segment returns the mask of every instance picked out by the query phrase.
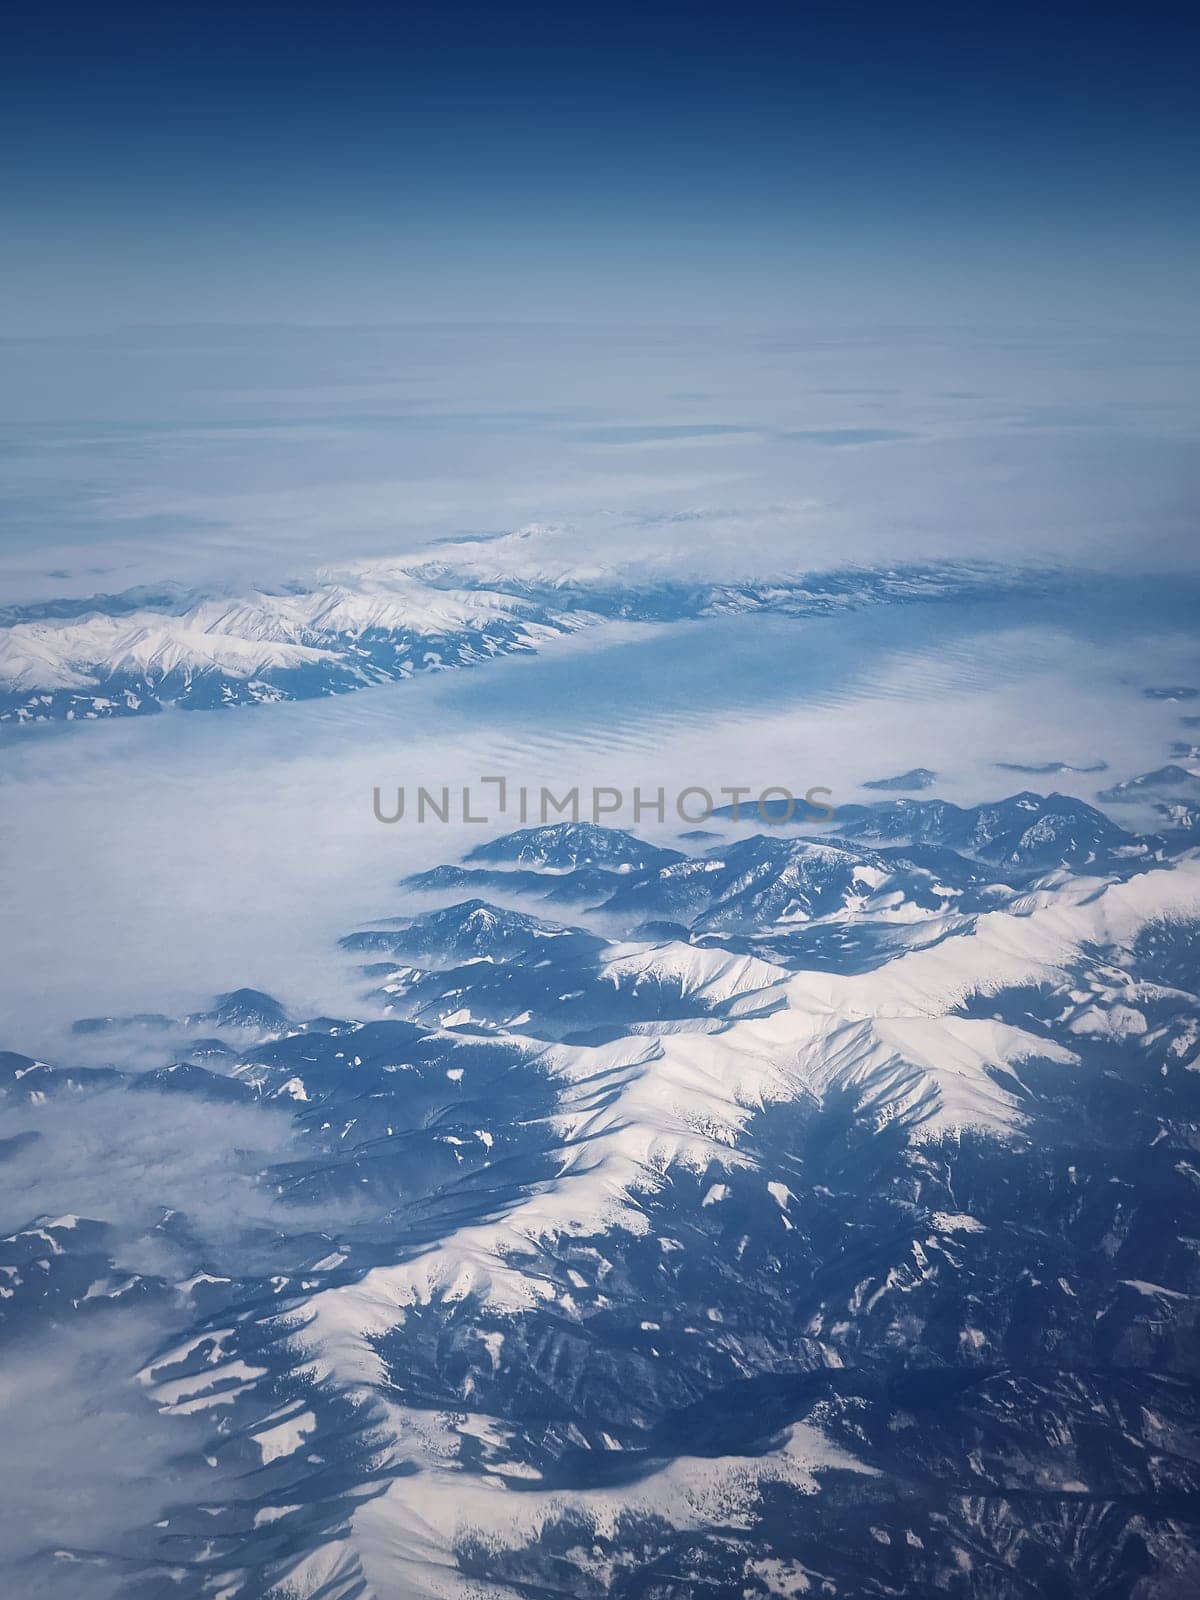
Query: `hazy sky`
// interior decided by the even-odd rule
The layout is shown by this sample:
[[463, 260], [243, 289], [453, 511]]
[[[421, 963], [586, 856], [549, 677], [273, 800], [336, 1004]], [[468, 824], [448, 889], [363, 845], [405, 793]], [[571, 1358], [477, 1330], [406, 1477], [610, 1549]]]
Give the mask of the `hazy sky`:
[[571, 318], [919, 321], [1076, 318], [1169, 324], [1187, 314], [1196, 286], [1199, 39], [1184, 7], [748, 4], [718, 7], [664, 0], [625, 5], [308, 4], [40, 4], [19, 0], [6, 12], [0, 120], [7, 240], [0, 265], [4, 329], [55, 333], [147, 321]]
[[0, 599], [15, 602], [176, 581], [245, 589], [361, 557], [394, 555], [439, 539], [558, 523], [583, 566], [641, 557], [716, 576], [821, 569], [853, 562], [970, 558], [1161, 569], [1196, 566], [1195, 512], [1200, 500], [1200, 339], [1182, 332], [845, 331], [606, 327], [307, 328], [198, 327], [0, 341]]

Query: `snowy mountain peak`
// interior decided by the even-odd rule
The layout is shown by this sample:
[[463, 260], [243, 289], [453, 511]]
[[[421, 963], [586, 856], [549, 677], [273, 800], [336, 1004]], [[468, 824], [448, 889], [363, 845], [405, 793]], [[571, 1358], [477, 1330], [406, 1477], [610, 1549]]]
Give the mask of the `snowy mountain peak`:
[[840, 835], [883, 842], [900, 840], [946, 846], [982, 860], [1024, 868], [1046, 870], [1061, 866], [1105, 865], [1120, 851], [1138, 848], [1138, 840], [1091, 805], [1074, 797], [1023, 791], [991, 804], [964, 809], [944, 800], [901, 799], [839, 809], [835, 826]]
[[467, 860], [528, 866], [555, 871], [587, 866], [597, 866], [622, 871], [640, 870], [683, 860], [682, 852], [650, 844], [623, 830], [607, 828], [586, 822], [556, 824], [519, 830], [478, 846], [468, 854]]

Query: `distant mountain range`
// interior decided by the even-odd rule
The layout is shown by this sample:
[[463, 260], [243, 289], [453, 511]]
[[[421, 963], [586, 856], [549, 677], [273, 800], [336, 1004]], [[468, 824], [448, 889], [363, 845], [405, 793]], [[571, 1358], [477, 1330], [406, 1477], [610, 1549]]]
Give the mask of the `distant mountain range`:
[[598, 573], [585, 578], [549, 573], [503, 579], [479, 566], [471, 545], [457, 554], [361, 564], [311, 584], [230, 597], [195, 594], [172, 587], [7, 608], [0, 613], [0, 722], [31, 723], [153, 714], [168, 706], [204, 710], [320, 697], [407, 678], [417, 673], [473, 666], [501, 655], [538, 650], [549, 639], [609, 620], [664, 621], [758, 611], [805, 617], [874, 604], [933, 601], [969, 593], [1008, 592], [1029, 580], [985, 566], [940, 565], [873, 572], [859, 569], [738, 584], [708, 584]]

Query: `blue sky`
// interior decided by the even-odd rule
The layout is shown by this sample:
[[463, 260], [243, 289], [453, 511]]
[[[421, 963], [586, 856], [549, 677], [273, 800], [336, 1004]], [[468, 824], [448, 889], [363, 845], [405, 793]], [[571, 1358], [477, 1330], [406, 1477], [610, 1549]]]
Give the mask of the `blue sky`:
[[1182, 8], [740, 5], [418, 6], [350, 5], [17, 5], [7, 20], [0, 123], [6, 193], [5, 330], [74, 331], [146, 321], [355, 322], [493, 318], [897, 322], [1076, 319], [1137, 323], [1183, 317], [1196, 286], [1197, 34]]

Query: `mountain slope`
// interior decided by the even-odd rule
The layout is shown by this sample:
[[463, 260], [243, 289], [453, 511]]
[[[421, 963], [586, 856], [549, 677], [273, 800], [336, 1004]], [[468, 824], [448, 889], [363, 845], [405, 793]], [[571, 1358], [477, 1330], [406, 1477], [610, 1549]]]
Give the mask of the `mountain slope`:
[[[1115, 1596], [1186, 1594], [1195, 1567], [1200, 1301], [1200, 982], [1200, 859], [1185, 853], [1128, 874], [1122, 833], [1107, 874], [1074, 813], [1052, 847], [1087, 858], [963, 913], [927, 910], [932, 939], [892, 947], [868, 970], [834, 970], [725, 947], [709, 929], [643, 937], [633, 928], [583, 929], [472, 900], [392, 919], [345, 941], [369, 957], [385, 1011], [302, 1021], [253, 988], [137, 1031], [138, 1051], [102, 1072], [5, 1055], [15, 1148], [0, 1153], [23, 1194], [83, 1120], [131, 1184], [164, 1200], [132, 1227], [125, 1197], [66, 1216], [32, 1207], [0, 1250], [0, 1335], [10, 1356], [32, 1339], [125, 1329], [144, 1423], [172, 1442], [164, 1514], [93, 1548], [64, 1530], [21, 1577], [32, 1586], [68, 1569], [77, 1591], [194, 1598], [577, 1595], [732, 1600], [789, 1593]], [[630, 866], [617, 892], [709, 879], [697, 916], [736, 918], [747, 944], [768, 941], [801, 909], [854, 928], [873, 924], [894, 883], [903, 909], [938, 868], [996, 887], [982, 852], [1011, 853], [1025, 809], [998, 804], [981, 832], [952, 811], [932, 814], [926, 834], [966, 829], [980, 856], [938, 856], [952, 847], [748, 837], [705, 857]], [[638, 841], [553, 834], [519, 872], [570, 873], [569, 858], [627, 863]], [[202, 1128], [217, 1153], [199, 1188], [174, 1187]], [[184, 1131], [174, 1163], [145, 1163], [167, 1128]]]

